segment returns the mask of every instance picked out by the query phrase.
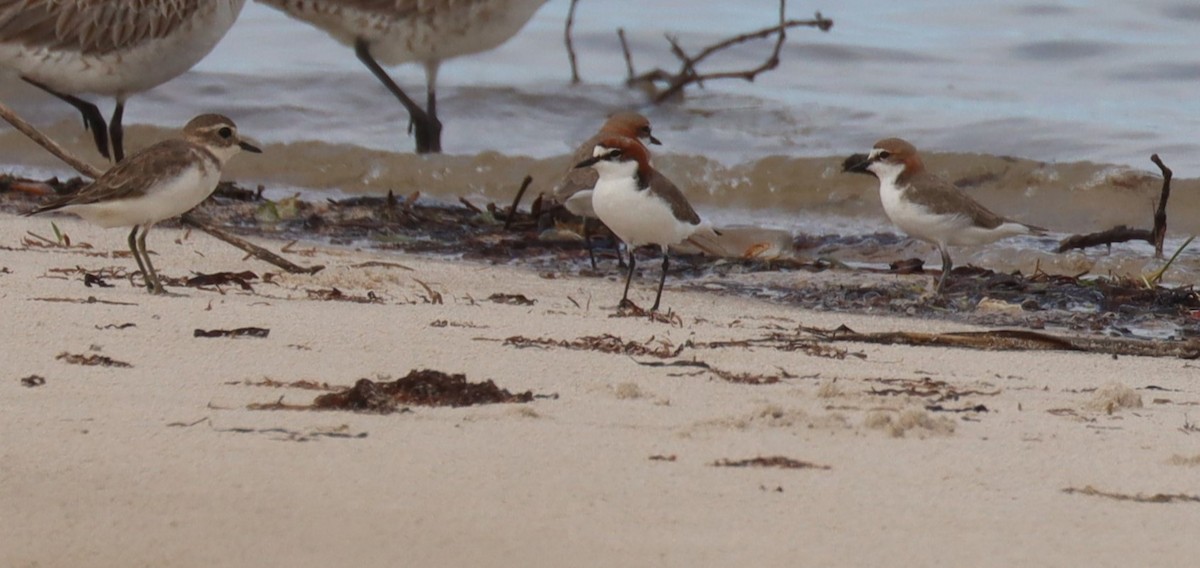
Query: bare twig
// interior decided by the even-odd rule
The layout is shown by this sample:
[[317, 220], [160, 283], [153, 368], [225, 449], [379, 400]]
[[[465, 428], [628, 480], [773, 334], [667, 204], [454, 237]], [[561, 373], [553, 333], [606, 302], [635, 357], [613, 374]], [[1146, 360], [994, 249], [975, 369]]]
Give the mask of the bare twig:
[[1150, 158], [1153, 163], [1160, 168], [1163, 178], [1163, 182], [1159, 202], [1154, 216], [1153, 237], [1153, 243], [1155, 247], [1155, 254], [1156, 258], [1162, 258], [1163, 254], [1163, 247], [1167, 226], [1166, 208], [1168, 199], [1170, 194], [1170, 184], [1173, 174], [1172, 170], [1163, 163], [1156, 152]]
[[[834, 21], [824, 18], [818, 11], [812, 20], [786, 20], [786, 0], [779, 0], [779, 23], [771, 27], [731, 37], [704, 48], [695, 56], [688, 55], [674, 36], [667, 36], [671, 51], [682, 63], [679, 73], [672, 74], [659, 69], [636, 76], [633, 73], [627, 47], [624, 42], [623, 33], [619, 32], [626, 55], [630, 78], [626, 84], [663, 82], [667, 85], [653, 97], [653, 102], [657, 104], [679, 96], [687, 86], [694, 83], [701, 86], [708, 80], [735, 78], [753, 82], [762, 73], [776, 68], [780, 61], [779, 57], [786, 38], [786, 30], [795, 27], [815, 27], [822, 31], [830, 30]], [[773, 35], [777, 36], [775, 45], [770, 55], [757, 67], [745, 70], [702, 73], [697, 70], [698, 64], [716, 52], [751, 40], [768, 38]]]
[[1156, 153], [1149, 159], [1160, 168], [1163, 178], [1161, 193], [1153, 219], [1153, 226], [1152, 230], [1134, 229], [1120, 225], [1104, 231], [1080, 235], [1073, 235], [1061, 241], [1057, 250], [1060, 253], [1075, 249], [1082, 249], [1097, 246], [1139, 240], [1155, 245], [1155, 258], [1163, 259], [1163, 247], [1167, 226], [1166, 206], [1170, 193], [1170, 184], [1173, 173], [1162, 161]]
[[507, 214], [504, 225], [504, 230], [506, 231], [510, 230], [513, 221], [516, 216], [518, 206], [525, 192], [534, 179], [528, 174], [524, 179]]
[[[25, 135], [83, 175], [93, 179], [100, 177], [104, 172], [77, 158], [19, 116], [9, 107], [0, 102], [0, 116]], [[189, 212], [180, 217], [183, 224], [195, 227], [256, 257], [291, 273], [315, 273], [321, 270], [323, 266], [309, 268], [301, 267], [271, 252], [225, 232], [195, 217]]]
[[99, 169], [79, 159], [71, 154], [60, 145], [45, 135], [19, 116], [8, 106], [0, 102], [0, 117], [38, 144], [83, 175], [93, 179], [99, 177], [103, 172]]
[[564, 39], [567, 51], [572, 75], [571, 84], [579, 84], [581, 81], [578, 71], [576, 54], [573, 45], [572, 33], [574, 21], [575, 12], [578, 0], [571, 0], [569, 9], [565, 24]]
[[321, 265], [309, 267], [300, 266], [264, 248], [253, 244], [241, 238], [226, 232], [199, 218], [191, 212], [186, 212], [180, 218], [180, 223], [196, 228], [218, 239], [244, 251], [254, 257], [278, 267], [290, 273], [297, 274], [314, 274], [322, 270], [325, 266]]
[[621, 45], [627, 70], [627, 82], [632, 82], [635, 76], [635, 72], [632, 57], [623, 28], [618, 28], [617, 32]]

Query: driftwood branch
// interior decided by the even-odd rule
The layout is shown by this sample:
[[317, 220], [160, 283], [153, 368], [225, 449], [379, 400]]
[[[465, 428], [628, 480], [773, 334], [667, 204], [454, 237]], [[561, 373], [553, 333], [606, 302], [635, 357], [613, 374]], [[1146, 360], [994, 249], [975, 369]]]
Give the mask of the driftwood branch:
[[1170, 185], [1173, 173], [1162, 161], [1156, 153], [1149, 158], [1160, 168], [1163, 178], [1161, 193], [1153, 219], [1153, 228], [1149, 230], [1129, 228], [1123, 224], [1104, 231], [1080, 235], [1073, 235], [1061, 241], [1057, 251], [1060, 253], [1075, 249], [1083, 249], [1098, 246], [1131, 241], [1144, 241], [1155, 246], [1155, 258], [1163, 259], [1163, 247], [1167, 226], [1166, 208], [1170, 193]]
[[564, 39], [568, 55], [571, 72], [571, 84], [577, 84], [582, 83], [578, 71], [576, 54], [573, 45], [573, 40], [572, 35], [575, 13], [578, 0], [571, 0], [570, 5], [565, 24], [564, 35]]
[[[619, 30], [630, 76], [626, 85], [665, 83], [664, 87], [652, 97], [655, 104], [680, 96], [687, 86], [693, 84], [703, 86], [705, 81], [721, 79], [740, 79], [752, 82], [761, 74], [778, 67], [782, 48], [786, 40], [786, 30], [795, 27], [814, 27], [822, 31], [830, 30], [834, 22], [817, 12], [812, 20], [787, 20], [786, 15], [786, 0], [779, 0], [779, 23], [774, 26], [728, 38], [704, 48], [695, 55], [689, 55], [678, 42], [678, 38], [668, 34], [667, 38], [672, 54], [681, 61], [681, 69], [674, 74], [658, 69], [639, 75], [634, 75], [631, 59], [623, 32]], [[758, 39], [763, 39], [777, 35], [772, 52], [760, 65], [751, 69], [705, 73], [698, 71], [699, 64], [712, 55], [720, 51], [739, 44]]]
[[[18, 115], [7, 105], [0, 103], [0, 117], [38, 144], [70, 166], [83, 176], [93, 179], [100, 177], [104, 172], [77, 158]], [[195, 217], [189, 212], [180, 217], [182, 223], [199, 229], [260, 259], [291, 273], [315, 273], [324, 267], [320, 266], [308, 268], [297, 265], [265, 249], [223, 231], [210, 224]]]
[[621, 46], [627, 70], [627, 83], [632, 82], [635, 76], [635, 71], [631, 53], [629, 48], [624, 29], [622, 28], [618, 28], [617, 33]]
[[506, 216], [504, 226], [504, 230], [507, 231], [511, 229], [512, 223], [517, 214], [517, 209], [523, 196], [533, 180], [532, 176], [527, 175], [524, 179]]
[[71, 154], [60, 145], [42, 133], [29, 123], [19, 116], [8, 106], [0, 101], [0, 117], [55, 156], [66, 163], [82, 175], [94, 179], [99, 177], [103, 172], [99, 169], [79, 159]]

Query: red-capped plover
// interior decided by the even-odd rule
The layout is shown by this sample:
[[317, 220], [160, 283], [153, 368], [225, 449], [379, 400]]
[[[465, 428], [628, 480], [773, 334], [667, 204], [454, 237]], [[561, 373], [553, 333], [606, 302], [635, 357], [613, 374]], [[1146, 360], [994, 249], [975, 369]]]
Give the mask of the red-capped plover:
[[936, 285], [936, 293], [941, 293], [953, 265], [946, 247], [955, 246], [988, 244], [1000, 239], [1017, 235], [1045, 233], [1045, 229], [1011, 220], [991, 212], [958, 188], [944, 179], [927, 171], [915, 147], [902, 139], [888, 138], [879, 141], [864, 159], [847, 160], [845, 171], [873, 174], [879, 180], [881, 201], [886, 214], [895, 225], [910, 236], [934, 244], [940, 252], [943, 264], [941, 276]]
[[634, 248], [643, 245], [659, 245], [663, 256], [661, 277], [652, 311], [658, 310], [669, 264], [668, 247], [689, 239], [701, 226], [701, 219], [680, 190], [669, 180], [650, 165], [648, 149], [639, 141], [630, 137], [604, 137], [594, 148], [592, 157], [580, 162], [576, 167], [593, 167], [599, 174], [593, 190], [592, 203], [597, 217], [629, 246], [629, 268], [621, 304], [627, 305], [629, 288], [636, 262]]
[[[187, 71], [209, 53], [235, 21], [246, 0], [0, 0], [0, 66], [14, 69], [23, 79], [73, 106], [82, 113], [86, 129], [90, 129], [99, 152], [107, 158], [112, 157], [116, 162], [124, 158], [122, 119], [128, 96], [151, 89]], [[108, 124], [96, 106], [76, 96], [87, 93], [111, 96], [117, 101], [111, 120]]]
[[[441, 125], [436, 112], [436, 81], [441, 62], [451, 58], [490, 50], [504, 43], [518, 32], [547, 0], [258, 0], [323, 30], [339, 42], [354, 48], [358, 58], [409, 112], [418, 153], [441, 152]], [[407, 62], [423, 63], [426, 75], [426, 108], [422, 108], [398, 86], [381, 66], [392, 66]]]
[[223, 166], [240, 150], [262, 153], [249, 139], [239, 136], [236, 126], [229, 118], [215, 114], [205, 114], [192, 119], [183, 129], [182, 138], [161, 141], [132, 155], [119, 163], [76, 193], [54, 199], [25, 214], [26, 216], [56, 210], [74, 214], [102, 228], [133, 226], [127, 241], [149, 291], [156, 295], [164, 292], [146, 249], [145, 236], [156, 222], [185, 213], [206, 199], [216, 188], [220, 180]]
[[[568, 211], [584, 219], [583, 234], [587, 247], [592, 268], [597, 268], [591, 238], [591, 228], [596, 216], [592, 203], [592, 193], [599, 175], [593, 168], [579, 168], [571, 167], [556, 186], [553, 193], [556, 201], [563, 204]], [[653, 136], [649, 120], [637, 112], [623, 111], [612, 114], [596, 134], [579, 146], [573, 156], [572, 165], [576, 164], [591, 157], [597, 144], [605, 138], [614, 136], [633, 138], [656, 145], [662, 143]], [[618, 247], [618, 260], [623, 264]]]

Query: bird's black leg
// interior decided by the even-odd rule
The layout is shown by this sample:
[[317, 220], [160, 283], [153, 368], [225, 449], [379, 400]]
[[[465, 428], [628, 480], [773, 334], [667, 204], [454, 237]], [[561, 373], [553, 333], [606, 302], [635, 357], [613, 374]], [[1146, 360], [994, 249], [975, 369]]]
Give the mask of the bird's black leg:
[[652, 312], [658, 310], [660, 303], [662, 293], [665, 282], [665, 278], [669, 267], [669, 254], [667, 248], [663, 246], [663, 259], [660, 280], [655, 301], [651, 309]]
[[124, 159], [123, 140], [123, 127], [122, 122], [124, 110], [124, 100], [118, 100], [115, 107], [108, 129], [110, 139], [114, 162], [120, 162]]
[[423, 128], [429, 145], [429, 153], [442, 153], [440, 138], [442, 130], [442, 124], [437, 115], [436, 90], [437, 72], [436, 63], [431, 67], [427, 67], [427, 94], [426, 121], [425, 125], [417, 124], [417, 136], [421, 137]]
[[109, 146], [109, 131], [104, 118], [96, 105], [74, 96], [58, 92], [36, 81], [23, 77], [24, 81], [54, 96], [76, 108], [82, 115], [84, 122], [85, 129], [91, 131], [97, 148], [100, 154], [107, 159], [110, 159]]
[[940, 295], [943, 292], [946, 281], [953, 267], [952, 261], [944, 245], [937, 245], [942, 258], [942, 273], [937, 283], [936, 289], [936, 293]]
[[585, 217], [583, 219], [583, 235], [589, 256], [592, 269], [596, 271], [597, 265], [594, 252], [594, 246], [592, 240], [592, 219]]
[[620, 305], [623, 306], [629, 304], [628, 295], [631, 281], [635, 268], [635, 258], [632, 253], [632, 248], [630, 251], [629, 267], [623, 295]]
[[[612, 236], [612, 243], [617, 255], [618, 263], [618, 268], [623, 268], [625, 265], [625, 261], [622, 255], [622, 241], [614, 233]], [[631, 250], [626, 244], [626, 254], [632, 254]]]
[[164, 294], [164, 289], [158, 276], [151, 262], [145, 241], [148, 232], [153, 225], [148, 224], [143, 227], [142, 232], [138, 238], [137, 243], [145, 262], [145, 268], [150, 280], [148, 287], [151, 294]]
[[358, 39], [355, 44], [355, 51], [358, 58], [404, 107], [409, 112], [411, 121], [416, 126], [416, 152], [421, 153], [440, 152], [440, 124], [437, 125], [437, 133], [431, 136], [430, 129], [431, 121], [429, 113], [422, 109], [394, 82], [383, 68], [378, 64], [370, 53], [368, 43], [362, 39]]
[[144, 282], [147, 288], [152, 290], [149, 277], [142, 259], [137, 243], [136, 238], [139, 227], [140, 226], [134, 225], [128, 237], [128, 244], [135, 260], [138, 266]]

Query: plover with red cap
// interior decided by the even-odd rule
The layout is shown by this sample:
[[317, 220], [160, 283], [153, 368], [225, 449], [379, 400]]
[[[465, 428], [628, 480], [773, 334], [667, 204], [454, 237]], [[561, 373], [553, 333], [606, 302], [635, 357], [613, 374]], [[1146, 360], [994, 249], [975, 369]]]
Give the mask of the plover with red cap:
[[609, 136], [601, 139], [594, 148], [592, 157], [577, 164], [576, 168], [593, 167], [598, 173], [598, 180], [593, 190], [592, 203], [596, 216], [630, 247], [629, 267], [621, 305], [627, 305], [630, 282], [636, 265], [635, 248], [642, 245], [659, 245], [663, 255], [662, 272], [652, 311], [659, 309], [666, 274], [669, 267], [669, 247], [689, 239], [702, 225], [701, 219], [680, 190], [669, 180], [650, 165], [648, 150], [641, 142], [633, 138]]
[[936, 292], [940, 294], [953, 267], [947, 248], [951, 246], [981, 245], [1012, 236], [1045, 233], [1045, 229], [1011, 220], [990, 211], [961, 190], [941, 177], [927, 171], [915, 147], [907, 141], [897, 138], [879, 140], [867, 156], [853, 156], [844, 163], [845, 171], [873, 174], [879, 181], [880, 196], [885, 213], [895, 225], [910, 236], [936, 245], [942, 259], [942, 273], [936, 285]]
[[224, 165], [242, 150], [258, 153], [262, 152], [252, 141], [239, 135], [233, 121], [223, 115], [207, 114], [191, 119], [184, 128], [181, 138], [165, 140], [148, 147], [122, 161], [76, 193], [54, 199], [25, 214], [27, 216], [55, 210], [74, 214], [102, 228], [133, 226], [128, 238], [128, 244], [149, 291], [160, 295], [164, 290], [148, 254], [145, 241], [148, 232], [155, 223], [185, 213], [206, 199], [217, 188]]
[[[593, 190], [597, 182], [599, 175], [596, 169], [571, 167], [564, 175], [555, 188], [553, 194], [557, 202], [562, 203], [569, 212], [584, 219], [583, 234], [587, 247], [592, 268], [597, 268], [591, 238], [592, 225], [597, 217], [592, 204]], [[615, 113], [609, 117], [596, 134], [579, 146], [573, 156], [572, 166], [591, 157], [597, 144], [607, 137], [621, 137], [634, 138], [643, 142], [658, 145], [662, 143], [653, 136], [649, 120], [637, 112], [624, 111]], [[621, 260], [619, 249], [617, 260]]]
[[[417, 153], [441, 152], [441, 124], [436, 111], [436, 81], [441, 62], [451, 58], [490, 50], [499, 46], [515, 35], [547, 0], [258, 0], [321, 29], [338, 41], [354, 48], [359, 59], [407, 110], [415, 136]], [[395, 83], [380, 64], [392, 66], [407, 62], [418, 62], [424, 65], [426, 77], [426, 105], [423, 109]]]
[[[234, 23], [246, 0], [0, 0], [0, 66], [13, 69], [27, 82], [72, 105], [83, 115], [85, 127], [91, 131], [98, 150], [104, 157], [119, 161], [124, 157], [122, 120], [126, 101], [131, 95], [151, 89], [187, 71], [208, 54]], [[77, 96], [87, 93], [113, 97], [117, 103], [108, 124], [96, 105]]]

